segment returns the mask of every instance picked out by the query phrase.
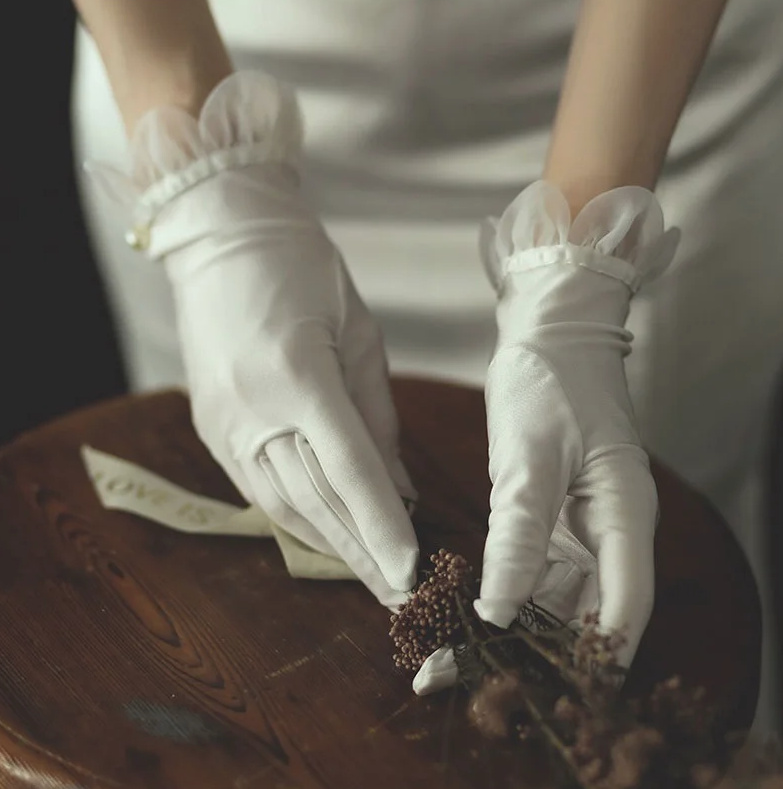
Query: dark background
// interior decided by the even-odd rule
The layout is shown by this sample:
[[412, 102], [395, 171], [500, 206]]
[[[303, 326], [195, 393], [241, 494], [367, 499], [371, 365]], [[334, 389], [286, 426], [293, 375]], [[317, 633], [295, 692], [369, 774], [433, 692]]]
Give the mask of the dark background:
[[[15, 434], [89, 402], [123, 392], [126, 385], [104, 294], [91, 256], [78, 201], [72, 158], [69, 107], [75, 12], [69, 0], [50, 3], [12, 3], [8, 20], [5, 64], [2, 160], [3, 188], [0, 307], [0, 445]], [[7, 37], [19, 35], [20, 46], [12, 47]]]

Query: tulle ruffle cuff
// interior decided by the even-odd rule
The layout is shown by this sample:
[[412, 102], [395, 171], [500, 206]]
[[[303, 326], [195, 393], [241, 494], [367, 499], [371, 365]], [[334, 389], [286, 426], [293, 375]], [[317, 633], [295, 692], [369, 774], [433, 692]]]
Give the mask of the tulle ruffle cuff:
[[556, 263], [578, 265], [621, 280], [634, 292], [643, 284], [656, 278], [667, 268], [674, 256], [681, 235], [676, 227], [664, 231], [664, 218], [659, 202], [652, 192], [640, 186], [625, 186], [613, 189], [592, 199], [572, 221], [568, 200], [557, 187], [545, 181], [537, 181], [521, 192], [498, 220], [488, 219], [482, 227], [480, 244], [485, 270], [495, 290], [501, 292], [506, 275]]
[[160, 209], [173, 198], [214, 174], [228, 169], [269, 162], [297, 165], [302, 149], [302, 122], [295, 94], [291, 88], [260, 72], [236, 72], [218, 84], [207, 99], [197, 119], [178, 107], [166, 106], [153, 109], [139, 120], [131, 142], [131, 162], [129, 175], [107, 164], [87, 162], [85, 168], [108, 197], [134, 210], [134, 229], [127, 240], [134, 246], [145, 249], [149, 226]]

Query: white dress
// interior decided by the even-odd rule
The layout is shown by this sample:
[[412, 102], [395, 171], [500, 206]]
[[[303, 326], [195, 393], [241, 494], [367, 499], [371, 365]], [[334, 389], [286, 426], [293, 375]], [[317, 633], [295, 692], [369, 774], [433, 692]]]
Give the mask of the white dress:
[[[237, 68], [261, 68], [297, 86], [306, 119], [306, 187], [353, 274], [358, 288], [384, 328], [392, 370], [482, 385], [494, 340], [494, 296], [477, 256], [477, 222], [488, 214], [498, 215], [523, 186], [540, 177], [579, 0], [292, 0], [277, 4], [249, 0], [213, 0], [213, 11]], [[731, 0], [710, 55], [677, 130], [658, 191], [668, 222], [682, 227], [683, 241], [670, 272], [634, 298], [628, 326], [636, 337], [627, 366], [630, 388], [643, 437], [651, 451], [707, 495], [727, 518], [750, 557], [766, 595], [762, 476], [774, 383], [783, 359], [783, 4], [778, 0]], [[183, 383], [172, 304], [162, 268], [148, 263], [124, 245], [125, 217], [84, 179], [82, 190], [88, 225], [116, 315], [134, 389]], [[77, 160], [96, 159], [122, 165], [126, 155], [124, 132], [95, 47], [82, 30], [78, 31], [73, 110]], [[768, 638], [761, 719], [770, 724], [773, 657]]]

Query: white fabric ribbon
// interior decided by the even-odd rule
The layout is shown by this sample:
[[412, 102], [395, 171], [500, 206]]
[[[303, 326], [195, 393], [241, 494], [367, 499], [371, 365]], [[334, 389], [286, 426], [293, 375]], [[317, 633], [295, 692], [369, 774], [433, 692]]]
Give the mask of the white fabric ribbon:
[[[136, 514], [168, 528], [184, 533], [252, 537], [276, 540], [290, 575], [295, 578], [345, 580], [357, 580], [356, 576], [341, 559], [314, 550], [277, 526], [258, 506], [243, 508], [193, 493], [138, 465], [86, 445], [81, 450], [84, 465], [98, 497], [105, 508]], [[559, 523], [554, 530], [548, 553], [546, 570], [535, 595], [537, 603], [556, 616], [563, 611], [574, 611], [577, 596], [583, 597], [582, 605], [588, 607], [597, 605], [596, 560], [573, 535]]]
[[174, 530], [190, 534], [212, 534], [275, 539], [290, 575], [296, 578], [343, 580], [355, 580], [356, 576], [341, 559], [314, 550], [277, 526], [258, 506], [242, 508], [193, 493], [137, 465], [87, 446], [83, 446], [81, 452], [85, 467], [100, 501], [105, 508], [133, 513]]

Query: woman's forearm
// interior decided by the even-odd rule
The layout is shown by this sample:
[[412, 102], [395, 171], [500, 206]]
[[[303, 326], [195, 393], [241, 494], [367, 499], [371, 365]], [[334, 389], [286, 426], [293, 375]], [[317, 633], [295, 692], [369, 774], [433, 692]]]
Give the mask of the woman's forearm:
[[583, 0], [553, 131], [544, 177], [564, 190], [574, 215], [594, 196], [616, 186], [632, 184], [653, 188], [659, 175], [674, 130], [691, 87], [703, 63], [726, 0]]
[[232, 71], [231, 63], [217, 30], [206, 0], [73, 0], [83, 22], [95, 40], [106, 68], [113, 92], [127, 129], [131, 133], [137, 121], [148, 109], [163, 104], [174, 104], [196, 115], [213, 87]]

